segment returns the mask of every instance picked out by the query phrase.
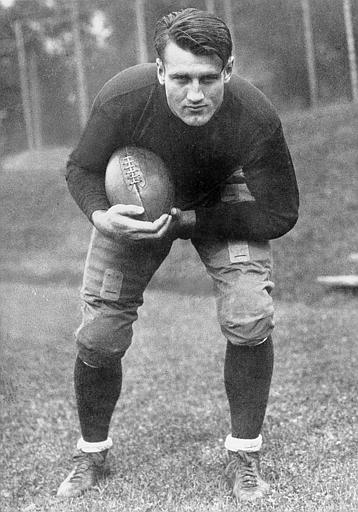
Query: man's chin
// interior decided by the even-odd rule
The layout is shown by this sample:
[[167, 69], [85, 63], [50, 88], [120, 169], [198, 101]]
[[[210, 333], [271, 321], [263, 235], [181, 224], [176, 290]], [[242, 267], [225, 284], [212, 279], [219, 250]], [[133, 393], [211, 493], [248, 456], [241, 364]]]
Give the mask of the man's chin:
[[190, 116], [185, 116], [181, 117], [182, 120], [186, 125], [195, 127], [202, 126], [208, 123], [212, 116], [204, 115], [188, 115]]

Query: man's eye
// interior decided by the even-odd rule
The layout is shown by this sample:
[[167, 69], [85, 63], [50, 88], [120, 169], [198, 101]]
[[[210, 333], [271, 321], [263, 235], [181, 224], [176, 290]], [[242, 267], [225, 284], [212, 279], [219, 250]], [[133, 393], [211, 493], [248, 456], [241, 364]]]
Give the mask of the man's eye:
[[216, 81], [217, 79], [217, 77], [215, 76], [208, 76], [210, 77], [205, 77], [201, 80], [202, 82], [202, 83], [206, 84], [210, 84]]
[[184, 77], [182, 77], [178, 76], [180, 77], [175, 77], [175, 81], [179, 83], [185, 83], [187, 82], [187, 78], [183, 76]]

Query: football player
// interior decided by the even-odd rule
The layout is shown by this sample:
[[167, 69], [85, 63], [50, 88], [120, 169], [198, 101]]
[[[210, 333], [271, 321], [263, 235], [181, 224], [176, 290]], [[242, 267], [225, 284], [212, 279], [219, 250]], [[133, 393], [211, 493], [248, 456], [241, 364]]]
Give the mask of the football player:
[[[95, 99], [87, 125], [77, 146], [70, 156], [67, 167], [67, 183], [72, 196], [94, 226], [85, 267], [82, 290], [83, 318], [76, 334], [78, 354], [75, 364], [74, 379], [81, 433], [72, 471], [58, 489], [58, 497], [75, 497], [96, 483], [113, 440], [108, 436], [111, 418], [121, 390], [122, 374], [121, 360], [131, 343], [132, 329], [147, 284], [168, 253], [174, 238], [190, 239], [213, 281], [220, 327], [227, 344], [224, 368], [224, 380], [230, 410], [231, 430], [225, 441], [228, 458], [225, 472], [237, 500], [250, 501], [263, 497], [270, 487], [260, 474], [259, 455], [262, 443], [261, 433], [268, 398], [273, 367], [273, 347], [271, 334], [274, 327], [273, 313], [270, 240], [284, 235], [296, 224], [298, 213], [298, 192], [293, 165], [278, 115], [266, 97], [252, 85], [233, 73], [232, 39], [227, 25], [214, 14], [191, 8], [165, 15], [157, 22], [154, 41], [158, 57], [156, 62], [135, 66], [119, 73], [106, 83]], [[140, 220], [143, 208], [133, 205], [108, 205], [104, 182], [106, 167], [113, 152], [126, 144], [147, 148], [161, 157], [169, 169], [175, 184], [175, 209], [152, 222]]]

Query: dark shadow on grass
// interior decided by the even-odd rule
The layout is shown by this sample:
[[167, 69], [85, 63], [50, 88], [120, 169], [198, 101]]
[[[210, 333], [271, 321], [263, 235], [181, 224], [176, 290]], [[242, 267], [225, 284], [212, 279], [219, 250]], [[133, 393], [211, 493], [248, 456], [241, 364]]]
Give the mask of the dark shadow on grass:
[[355, 288], [353, 287], [337, 286], [333, 287], [332, 285], [332, 287], [327, 290], [326, 290], [325, 294], [328, 295], [332, 295], [336, 294], [347, 297], [351, 296], [352, 297], [358, 297], [358, 287]]

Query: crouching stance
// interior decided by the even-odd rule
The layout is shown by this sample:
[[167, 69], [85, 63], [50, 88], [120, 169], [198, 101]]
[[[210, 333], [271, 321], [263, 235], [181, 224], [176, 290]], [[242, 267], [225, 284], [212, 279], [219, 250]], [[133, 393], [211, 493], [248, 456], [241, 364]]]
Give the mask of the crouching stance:
[[[297, 220], [298, 194], [293, 166], [278, 117], [268, 100], [249, 83], [232, 74], [233, 59], [230, 33], [226, 25], [213, 14], [193, 9], [185, 9], [165, 16], [157, 22], [155, 44], [158, 55], [156, 64], [145, 64], [122, 71], [104, 86], [95, 100], [87, 126], [77, 147], [70, 156], [67, 168], [67, 182], [72, 195], [94, 226], [86, 262], [82, 289], [83, 319], [76, 333], [78, 354], [75, 366], [75, 387], [81, 434], [74, 459], [74, 468], [58, 489], [58, 496], [73, 497], [93, 486], [104, 467], [106, 455], [113, 442], [108, 436], [111, 418], [121, 390], [122, 376], [121, 359], [131, 344], [132, 330], [147, 284], [169, 252], [175, 238], [190, 239], [214, 284], [218, 320], [227, 343], [224, 370], [225, 387], [230, 408], [231, 430], [225, 442], [228, 458], [225, 473], [236, 499], [250, 501], [264, 496], [270, 487], [260, 475], [259, 454], [262, 442], [261, 432], [268, 398], [273, 366], [273, 351], [271, 335], [274, 325], [273, 317], [270, 239], [282, 236], [292, 228]], [[120, 205], [110, 207], [105, 193], [104, 176], [109, 158], [116, 149], [126, 145], [142, 146], [159, 155], [170, 170], [175, 185], [176, 207], [153, 222], [140, 221], [141, 207]]]

